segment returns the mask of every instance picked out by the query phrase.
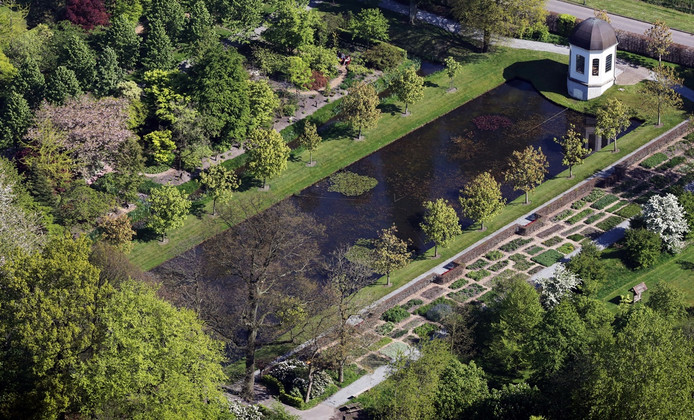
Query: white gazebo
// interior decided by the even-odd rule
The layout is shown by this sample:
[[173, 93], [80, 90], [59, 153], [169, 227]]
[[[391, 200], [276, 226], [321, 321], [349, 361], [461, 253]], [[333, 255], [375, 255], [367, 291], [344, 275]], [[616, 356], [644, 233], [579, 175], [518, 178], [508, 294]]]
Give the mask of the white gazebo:
[[599, 96], [615, 83], [616, 75], [616, 47], [618, 43], [615, 32], [610, 24], [597, 18], [588, 18], [580, 23], [574, 28], [569, 37], [570, 53], [569, 72], [567, 78], [567, 87], [569, 95], [580, 100], [589, 100]]

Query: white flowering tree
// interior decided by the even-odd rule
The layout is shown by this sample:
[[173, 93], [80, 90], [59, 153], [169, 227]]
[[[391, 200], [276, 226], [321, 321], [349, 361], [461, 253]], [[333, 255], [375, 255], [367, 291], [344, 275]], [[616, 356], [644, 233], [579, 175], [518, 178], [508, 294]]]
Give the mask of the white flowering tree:
[[658, 234], [669, 252], [675, 253], [682, 249], [684, 236], [688, 233], [689, 229], [685, 216], [685, 211], [678, 201], [677, 197], [672, 194], [667, 194], [664, 196], [652, 196], [644, 206], [643, 213], [647, 229]]
[[567, 269], [565, 265], [560, 263], [556, 268], [553, 276], [549, 278], [542, 278], [537, 280], [538, 284], [542, 287], [541, 300], [546, 307], [550, 308], [560, 303], [561, 299], [568, 293], [569, 293], [579, 285], [582, 280], [575, 274]]

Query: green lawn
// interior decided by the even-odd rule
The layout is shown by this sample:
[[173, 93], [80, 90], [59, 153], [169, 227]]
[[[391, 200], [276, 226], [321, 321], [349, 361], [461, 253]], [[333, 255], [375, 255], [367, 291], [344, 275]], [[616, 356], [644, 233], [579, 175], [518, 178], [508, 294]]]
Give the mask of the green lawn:
[[[599, 291], [598, 296], [606, 302], [611, 311], [617, 311], [619, 296], [625, 294], [635, 285], [645, 281], [650, 290], [658, 281], [666, 281], [682, 290], [685, 294], [688, 304], [694, 307], [694, 245], [690, 245], [679, 254], [674, 256], [664, 255], [656, 265], [647, 269], [633, 270], [625, 266], [620, 258], [620, 251], [613, 249], [605, 250], [604, 259], [608, 268], [608, 283]], [[643, 295], [644, 299], [648, 299], [649, 293], [647, 290]]]
[[[591, 8], [605, 10], [611, 13], [625, 16], [652, 23], [657, 19], [663, 20], [672, 28], [692, 33], [694, 33], [694, 15], [636, 0], [585, 0], [586, 6]], [[584, 0], [561, 0], [569, 3], [573, 3], [583, 5]]]

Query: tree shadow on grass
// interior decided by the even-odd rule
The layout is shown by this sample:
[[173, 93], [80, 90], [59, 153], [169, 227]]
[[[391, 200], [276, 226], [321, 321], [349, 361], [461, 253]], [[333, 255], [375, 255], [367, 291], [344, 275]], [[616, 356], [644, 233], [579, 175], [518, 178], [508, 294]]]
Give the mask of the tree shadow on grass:
[[395, 104], [390, 103], [386, 104], [381, 104], [376, 107], [383, 113], [390, 113], [388, 114], [394, 115], [397, 113], [401, 113], [402, 111], [400, 107]]
[[258, 180], [246, 171], [239, 174], [240, 185], [237, 191], [244, 192], [242, 191], [247, 191], [253, 188], [257, 188], [262, 187], [262, 180]]
[[155, 240], [160, 240], [161, 236], [152, 229], [145, 226], [133, 229], [135, 230], [135, 235], [133, 238], [134, 241], [149, 242]]
[[432, 82], [428, 80], [424, 82], [424, 87], [434, 87], [432, 88], [440, 87], [440, 85]]
[[688, 261], [677, 261], [677, 263], [680, 267], [681, 269], [686, 270], [694, 270], [694, 262]]

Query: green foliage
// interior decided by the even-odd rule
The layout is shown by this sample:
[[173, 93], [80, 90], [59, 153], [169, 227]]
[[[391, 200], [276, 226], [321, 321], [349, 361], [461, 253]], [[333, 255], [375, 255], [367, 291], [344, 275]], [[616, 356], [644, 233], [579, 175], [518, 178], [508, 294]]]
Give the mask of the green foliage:
[[408, 105], [417, 102], [423, 98], [423, 94], [424, 78], [416, 74], [416, 70], [412, 67], [407, 67], [399, 73], [399, 75], [391, 81], [391, 88], [399, 100], [405, 103], [405, 114], [407, 114]]
[[556, 250], [563, 254], [568, 254], [574, 251], [575, 249], [574, 245], [573, 245], [569, 243], [565, 243], [561, 246]]
[[632, 203], [621, 209], [615, 213], [617, 215], [625, 218], [630, 219], [641, 214], [642, 210], [641, 206], [638, 204]]
[[585, 158], [590, 154], [591, 150], [584, 145], [587, 144], [587, 139], [583, 138], [575, 129], [574, 125], [570, 123], [568, 132], [559, 141], [556, 137], [554, 141], [561, 145], [563, 157], [562, 164], [569, 167], [570, 172], [568, 177], [572, 178], [573, 176], [572, 172], [573, 166], [582, 164]]
[[453, 80], [456, 75], [462, 70], [462, 65], [451, 56], [448, 56], [444, 61], [446, 68], [447, 75], [449, 76], [450, 82], [450, 88], [453, 88]]
[[160, 164], [169, 165], [173, 162], [174, 156], [174, 151], [176, 146], [171, 137], [172, 135], [171, 130], [166, 130], [162, 131], [153, 131], [144, 136], [143, 140], [156, 163]]
[[484, 229], [484, 223], [490, 220], [504, 208], [506, 202], [501, 193], [500, 185], [491, 174], [490, 172], [483, 172], [477, 176], [471, 181], [461, 190], [460, 202], [462, 209], [462, 213], [467, 217], [480, 222], [481, 229]]
[[381, 315], [381, 319], [387, 322], [391, 322], [396, 324], [410, 316], [409, 312], [400, 306], [396, 306], [387, 310]]
[[572, 225], [576, 223], [590, 215], [594, 213], [594, 210], [590, 209], [584, 209], [570, 218], [565, 221], [570, 225]]
[[565, 256], [559, 251], [552, 249], [550, 249], [538, 255], [531, 258], [531, 260], [544, 266], [548, 267], [552, 265], [557, 262]]
[[659, 152], [652, 155], [646, 159], [641, 162], [640, 165], [645, 168], [651, 169], [656, 167], [668, 159], [667, 155], [661, 152]]
[[123, 73], [121, 69], [118, 65], [117, 58], [115, 51], [109, 47], [105, 47], [99, 57], [95, 70], [96, 76], [93, 85], [93, 90], [96, 95], [101, 96], [111, 96], [115, 94], [117, 90], [117, 88], [123, 77]]
[[300, 55], [303, 60], [309, 64], [311, 70], [317, 71], [329, 79], [330, 79], [337, 75], [337, 67], [339, 63], [335, 49], [326, 48], [321, 46], [313, 45], [304, 45], [299, 48]]
[[105, 35], [105, 43], [115, 52], [119, 65], [125, 69], [133, 69], [135, 66], [139, 57], [140, 43], [140, 39], [135, 30], [135, 21], [123, 15], [112, 18], [112, 21]]
[[434, 254], [437, 255], [436, 248], [439, 246], [445, 246], [452, 239], [462, 233], [456, 211], [445, 199], [441, 198], [435, 201], [428, 201], [424, 203], [425, 214], [423, 221], [420, 225], [422, 230], [435, 244], [435, 249]]
[[60, 200], [55, 212], [63, 226], [72, 226], [79, 225], [94, 226], [98, 217], [103, 215], [114, 207], [115, 201], [113, 197], [89, 187], [83, 180], [77, 180], [72, 182], [67, 190], [60, 195]]
[[36, 108], [44, 98], [44, 92], [46, 85], [46, 81], [44, 76], [41, 72], [36, 60], [31, 57], [27, 57], [20, 62], [18, 66], [18, 75], [12, 79], [12, 85], [15, 91], [23, 95], [31, 108]]
[[424, 339], [429, 338], [429, 336], [440, 329], [440, 327], [434, 324], [430, 323], [425, 323], [413, 329], [413, 333], [420, 337]]
[[685, 156], [676, 156], [666, 162], [658, 167], [657, 169], [660, 170], [665, 170], [674, 168], [688, 160]]
[[508, 161], [509, 168], [504, 175], [506, 182], [511, 182], [515, 190], [520, 190], [525, 192], [525, 203], [529, 204], [529, 193], [544, 181], [549, 165], [545, 156], [539, 147], [536, 151], [531, 145], [520, 151], [513, 151], [512, 156]]
[[476, 271], [471, 271], [466, 274], [466, 277], [476, 281], [479, 281], [484, 278], [490, 275], [490, 272], [484, 269]]
[[[322, 138], [317, 132], [316, 126], [309, 121], [305, 121], [303, 133], [299, 137], [299, 144], [308, 150], [310, 154], [309, 164], [313, 164], [312, 153], [318, 146], [322, 140]], [[338, 183], [333, 183], [333, 178], [336, 174], [331, 177], [331, 188]], [[344, 191], [346, 189], [337, 187], [339, 190]], [[356, 184], [360, 184], [359, 180], [355, 180]], [[365, 181], [363, 177], [359, 179], [363, 182]], [[343, 174], [347, 174], [347, 172], [340, 172]]]
[[461, 278], [451, 283], [453, 284], [449, 285], [449, 288], [454, 290], [459, 289], [468, 284], [468, 280], [465, 279], [465, 278]]
[[380, 325], [375, 328], [375, 331], [379, 334], [383, 335], [387, 335], [391, 333], [393, 331], [394, 327], [394, 326], [393, 322], [384, 322], [386, 323]]
[[210, 196], [213, 197], [213, 208], [212, 213], [216, 214], [216, 204], [219, 199], [223, 202], [230, 200], [233, 191], [239, 187], [240, 183], [235, 173], [220, 165], [214, 165], [209, 167], [206, 171], [202, 172], [200, 176], [200, 182], [205, 188]]
[[179, 93], [174, 85], [174, 78], [177, 72], [172, 70], [167, 71], [163, 70], [152, 70], [144, 72], [144, 79], [146, 86], [144, 89], [148, 106], [157, 118], [164, 123], [171, 124], [176, 123], [176, 115], [184, 105], [187, 99], [186, 97]]
[[157, 22], [162, 28], [173, 44], [177, 42], [181, 32], [185, 24], [185, 14], [182, 6], [179, 1], [163, 0], [148, 0], [149, 5], [146, 9], [145, 15], [149, 23]]
[[11, 90], [6, 96], [0, 99], [0, 149], [4, 149], [16, 145], [24, 136], [31, 123], [33, 116], [27, 102], [23, 96]]
[[452, 420], [464, 418], [467, 411], [488, 397], [488, 387], [484, 371], [472, 361], [467, 365], [461, 363], [456, 360], [452, 360], [446, 367], [441, 374], [436, 395], [435, 405], [436, 407], [437, 418], [444, 420]]
[[250, 120], [248, 126], [248, 130], [252, 130], [256, 128], [266, 128], [271, 125], [276, 111], [280, 104], [279, 99], [266, 80], [260, 80], [256, 81], [249, 81], [249, 110]]
[[512, 252], [518, 249], [532, 241], [532, 239], [528, 238], [516, 238], [506, 244], [502, 245], [499, 249], [505, 252]]
[[217, 139], [220, 147], [229, 147], [234, 140], [241, 140], [246, 136], [248, 125], [251, 119], [249, 94], [248, 75], [243, 66], [243, 57], [233, 49], [226, 49], [219, 45], [205, 51], [202, 57], [194, 67], [190, 77], [193, 83], [193, 97], [198, 103], [198, 110], [203, 118], [209, 136]]
[[395, 270], [402, 268], [408, 264], [412, 255], [407, 248], [407, 243], [397, 236], [397, 227], [394, 225], [389, 228], [383, 229], [379, 232], [378, 238], [374, 240], [372, 267], [376, 273], [385, 274], [387, 278], [387, 285], [390, 286], [390, 273]]
[[608, 231], [614, 228], [615, 227], [625, 219], [619, 216], [611, 216], [606, 219], [596, 224], [596, 227], [604, 231]]
[[275, 19], [271, 26], [263, 33], [263, 38], [272, 44], [290, 53], [301, 46], [313, 43], [314, 27], [318, 19], [315, 11], [306, 9], [303, 5], [292, 1], [280, 1], [275, 14]]
[[624, 243], [624, 247], [629, 264], [636, 268], [646, 268], [654, 264], [660, 256], [662, 247], [662, 240], [658, 234], [646, 229], [628, 229], [625, 234]]
[[429, 309], [439, 304], [445, 304], [450, 306], [454, 306], [456, 304], [453, 301], [444, 297], [440, 297], [432, 301], [427, 304], [420, 307], [413, 312], [418, 315], [425, 316]]
[[524, 252], [530, 255], [534, 255], [545, 249], [546, 248], [544, 248], [540, 246], [533, 246], [525, 250], [524, 251]]
[[504, 268], [509, 264], [509, 260], [504, 260], [496, 263], [489, 267], [487, 268], [490, 270], [496, 272]]
[[279, 133], [275, 130], [257, 129], [250, 133], [245, 146], [248, 157], [247, 166], [252, 174], [263, 179], [263, 186], [266, 186], [266, 178], [271, 178], [277, 175], [287, 167], [287, 161], [289, 157], [290, 150]]
[[142, 14], [143, 10], [143, 1], [139, 0], [115, 0], [106, 3], [107, 9], [113, 18], [111, 20], [111, 24], [112, 26], [115, 19], [122, 19], [132, 23], [136, 23]]
[[58, 66], [49, 78], [46, 85], [45, 96], [47, 100], [53, 104], [62, 105], [68, 97], [76, 97], [83, 93], [74, 71], [71, 70], [64, 66]]
[[445, 318], [452, 313], [452, 308], [450, 305], [441, 303], [433, 306], [426, 312], [425, 317], [428, 320], [434, 322], [441, 322]]
[[568, 37], [574, 27], [576, 23], [576, 17], [572, 15], [568, 14], [560, 14], [557, 20], [558, 32], [562, 35]]
[[179, 190], [172, 186], [167, 185], [160, 188], [154, 189], [150, 192], [149, 203], [150, 214], [147, 225], [164, 239], [167, 231], [182, 226], [185, 218], [192, 203]]
[[82, 90], [86, 91], [91, 89], [92, 85], [95, 80], [96, 74], [96, 56], [94, 52], [83, 38], [74, 34], [69, 36], [64, 44], [60, 55], [61, 61], [66, 67], [74, 72]]
[[499, 260], [504, 257], [504, 253], [498, 250], [494, 250], [489, 252], [484, 257], [491, 261], [495, 261]]
[[383, 41], [388, 41], [389, 37], [388, 33], [389, 27], [388, 22], [379, 8], [370, 8], [368, 9], [362, 9], [350, 22], [350, 28], [352, 31], [353, 38], [358, 38], [370, 43], [372, 39]]
[[327, 191], [337, 192], [346, 196], [359, 196], [375, 188], [378, 183], [377, 179], [367, 176], [361, 175], [348, 171], [342, 171], [331, 175], [329, 179], [330, 185]]
[[152, 21], [149, 26], [145, 40], [142, 47], [142, 54], [141, 63], [145, 71], [158, 70], [171, 70], [174, 66], [173, 46], [171, 40], [167, 34], [163, 24], [158, 21]]
[[363, 58], [368, 66], [384, 71], [393, 70], [403, 63], [406, 58], [406, 51], [391, 44], [384, 42], [379, 42], [367, 50], [363, 54]]
[[358, 129], [358, 134], [357, 138], [360, 139], [362, 130], [375, 127], [380, 117], [381, 112], [377, 107], [380, 101], [374, 87], [365, 83], [361, 82], [350, 88], [347, 96], [343, 98], [341, 105], [341, 113], [344, 119], [349, 122], [352, 127]]
[[311, 69], [309, 63], [299, 56], [292, 56], [287, 59], [287, 66], [286, 71], [290, 82], [301, 89], [306, 89], [311, 81]]
[[563, 239], [561, 237], [557, 236], [553, 236], [553, 237], [542, 242], [542, 244], [548, 247], [551, 247], [558, 244], [562, 242]]
[[212, 18], [203, 0], [198, 0], [193, 5], [187, 21], [185, 35], [185, 40], [190, 44], [192, 48], [199, 47], [205, 42], [213, 36], [213, 27]]
[[594, 214], [585, 219], [584, 222], [586, 224], [591, 224], [596, 221], [604, 217], [606, 215], [603, 213], [596, 213], [598, 214]]
[[630, 126], [629, 111], [625, 104], [615, 98], [608, 98], [601, 108], [598, 109], [596, 115], [596, 123], [595, 134], [606, 138], [613, 141], [614, 145], [614, 151], [617, 151], [617, 136]]

